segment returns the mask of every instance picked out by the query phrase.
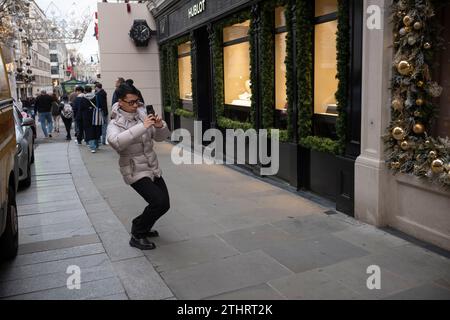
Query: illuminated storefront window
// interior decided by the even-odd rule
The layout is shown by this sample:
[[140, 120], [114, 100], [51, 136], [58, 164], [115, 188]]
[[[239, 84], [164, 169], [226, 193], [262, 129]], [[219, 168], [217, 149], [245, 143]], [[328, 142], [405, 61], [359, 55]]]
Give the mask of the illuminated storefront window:
[[250, 25], [250, 20], [243, 23], [233, 25], [224, 29], [223, 33], [224, 45], [224, 64], [225, 98], [225, 104], [238, 106], [249, 107], [251, 106], [251, 99], [252, 95], [250, 77], [250, 47], [248, 34]]
[[338, 81], [336, 78], [337, 73], [336, 46], [337, 18], [337, 0], [317, 0], [315, 9], [316, 15], [314, 42], [314, 110], [315, 114], [333, 115], [337, 116], [337, 109], [335, 96], [338, 86]]
[[287, 51], [286, 52], [287, 47], [286, 42], [287, 34], [285, 14], [285, 7], [279, 7], [275, 9], [275, 26], [276, 30], [275, 37], [275, 70], [276, 100], [276, 109], [281, 110], [287, 110], [287, 103], [286, 68], [285, 60]]
[[178, 59], [179, 79], [179, 83], [180, 99], [185, 100], [192, 101], [192, 78], [191, 73], [192, 75], [191, 54], [191, 42], [187, 42], [178, 46]]

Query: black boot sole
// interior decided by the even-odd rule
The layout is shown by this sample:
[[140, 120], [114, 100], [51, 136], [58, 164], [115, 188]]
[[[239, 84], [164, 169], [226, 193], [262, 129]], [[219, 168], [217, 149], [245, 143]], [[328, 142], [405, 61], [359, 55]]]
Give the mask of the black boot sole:
[[148, 251], [156, 249], [156, 245], [154, 244], [153, 244], [149, 246], [145, 246], [141, 245], [138, 243], [136, 243], [131, 240], [130, 239], [129, 245], [132, 247], [139, 249], [139, 250]]

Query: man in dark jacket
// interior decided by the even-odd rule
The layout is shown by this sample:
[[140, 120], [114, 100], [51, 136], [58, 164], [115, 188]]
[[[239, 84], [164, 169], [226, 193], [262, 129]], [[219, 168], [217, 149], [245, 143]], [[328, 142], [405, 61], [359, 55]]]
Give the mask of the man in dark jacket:
[[46, 138], [50, 137], [51, 139], [52, 135], [51, 134], [53, 130], [53, 122], [51, 112], [52, 104], [53, 100], [52, 97], [47, 94], [45, 90], [41, 90], [41, 95], [36, 98], [35, 107], [37, 111], [39, 116], [39, 120], [41, 124], [41, 127]]
[[107, 142], [106, 139], [106, 134], [108, 123], [108, 115], [107, 94], [103, 88], [102, 84], [97, 82], [95, 87], [96, 93], [96, 104], [98, 108], [102, 111], [103, 119], [101, 142], [105, 146]]
[[84, 137], [84, 132], [83, 128], [82, 119], [80, 115], [79, 116], [79, 111], [82, 100], [83, 102], [84, 94], [84, 88], [80, 86], [75, 89], [77, 96], [74, 101], [72, 105], [73, 111], [73, 116], [75, 120], [75, 135], [77, 138], [78, 145], [81, 145]]
[[98, 141], [100, 138], [102, 131], [102, 125], [94, 125], [93, 121], [94, 117], [94, 113], [96, 108], [96, 97], [94, 93], [92, 93], [92, 87], [86, 85], [85, 90], [85, 94], [82, 96], [80, 95], [75, 102], [77, 106], [77, 120], [81, 122], [82, 126], [80, 127], [84, 132], [84, 139], [88, 144], [90, 148], [92, 153], [96, 153], [98, 149]]
[[112, 106], [118, 102], [117, 90], [121, 85], [125, 84], [125, 79], [121, 77], [120, 76], [117, 80], [115, 85], [116, 89], [113, 95], [111, 107]]

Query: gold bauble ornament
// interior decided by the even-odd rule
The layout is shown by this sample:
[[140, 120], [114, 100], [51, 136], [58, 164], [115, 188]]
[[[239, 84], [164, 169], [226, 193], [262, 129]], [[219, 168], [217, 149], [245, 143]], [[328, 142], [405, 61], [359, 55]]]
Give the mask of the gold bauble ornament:
[[434, 160], [431, 165], [432, 172], [438, 174], [444, 172], [444, 164], [442, 160], [438, 159], [436, 160]]
[[392, 131], [392, 136], [397, 140], [403, 140], [405, 136], [405, 132], [402, 128], [398, 127], [395, 127]]
[[419, 30], [422, 29], [423, 25], [421, 22], [415, 22], [414, 24], [414, 28], [415, 30]]
[[424, 44], [424, 48], [428, 50], [429, 49], [431, 49], [431, 44], [427, 42], [427, 43]]
[[416, 105], [419, 106], [423, 106], [424, 102], [424, 100], [420, 98], [416, 100]]
[[400, 162], [395, 162], [391, 163], [392, 170], [393, 169], [400, 169], [401, 165]]
[[410, 26], [407, 26], [403, 29], [405, 29], [406, 33], [410, 33], [412, 30]]
[[418, 134], [423, 134], [425, 131], [425, 126], [422, 124], [415, 124], [413, 128], [413, 131], [414, 133], [420, 135]]
[[421, 117], [422, 116], [421, 112], [417, 111], [415, 111], [414, 114], [415, 117]]
[[402, 75], [408, 75], [412, 70], [411, 64], [407, 61], [402, 61], [398, 64], [397, 68], [398, 72]]
[[404, 106], [403, 102], [402, 101], [398, 99], [394, 99], [392, 102], [392, 106], [394, 110], [399, 111], [403, 110]]
[[425, 86], [423, 85], [426, 84], [422, 81], [418, 81], [417, 84], [417, 86], [421, 88]]
[[437, 152], [433, 151], [430, 151], [429, 156], [429, 158], [433, 160], [437, 158]]
[[409, 141], [402, 141], [400, 147], [401, 145], [402, 150], [407, 151], [410, 147], [409, 143], [407, 142]]
[[407, 15], [403, 18], [403, 22], [405, 26], [409, 26], [413, 23], [413, 19], [408, 15]]

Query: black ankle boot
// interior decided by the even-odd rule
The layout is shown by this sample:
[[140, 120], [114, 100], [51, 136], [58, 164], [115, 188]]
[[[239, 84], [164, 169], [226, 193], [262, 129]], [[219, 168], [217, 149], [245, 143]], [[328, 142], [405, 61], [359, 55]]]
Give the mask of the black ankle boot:
[[133, 235], [131, 238], [130, 243], [129, 243], [131, 247], [133, 247], [137, 248], [141, 250], [154, 250], [156, 247], [156, 245], [152, 242], [147, 239], [147, 237], [137, 237]]

